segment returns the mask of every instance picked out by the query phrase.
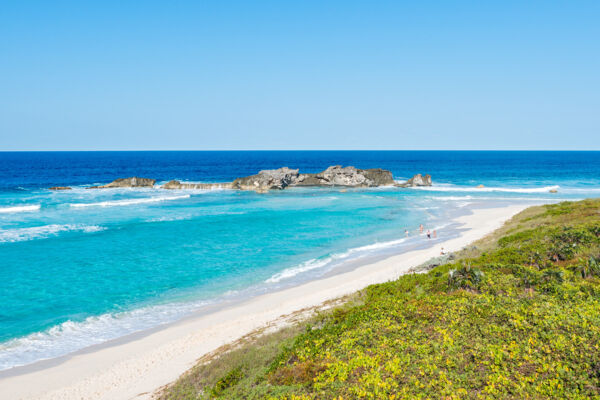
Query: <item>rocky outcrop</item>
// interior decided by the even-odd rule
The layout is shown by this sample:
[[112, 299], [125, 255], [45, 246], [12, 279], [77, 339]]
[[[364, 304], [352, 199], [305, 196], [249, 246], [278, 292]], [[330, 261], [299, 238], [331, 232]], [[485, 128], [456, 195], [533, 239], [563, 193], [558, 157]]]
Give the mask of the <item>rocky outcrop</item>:
[[182, 183], [176, 180], [171, 180], [160, 187], [163, 189], [171, 189], [169, 190], [178, 189], [201, 189], [205, 190], [216, 189], [231, 189], [231, 183]]
[[[336, 164], [319, 173], [312, 173], [300, 174], [298, 169], [291, 169], [287, 167], [271, 170], [262, 170], [257, 174], [236, 179], [230, 183], [183, 183], [177, 180], [171, 180], [160, 187], [164, 189], [170, 190], [179, 189], [229, 189], [248, 190], [263, 192], [274, 189], [280, 190], [293, 186], [360, 187], [397, 186], [407, 187], [412, 186], [431, 186], [431, 179], [429, 175], [422, 176], [418, 174], [403, 184], [395, 184], [391, 171], [380, 169], [358, 169], [352, 166], [343, 167]], [[118, 188], [145, 187], [153, 187], [156, 181], [153, 179], [132, 177], [118, 179], [106, 185], [90, 187], [87, 189]], [[56, 187], [51, 190], [67, 190], [69, 189]]]
[[273, 170], [261, 170], [258, 174], [242, 178], [238, 178], [232, 182], [231, 186], [233, 189], [248, 190], [254, 190], [260, 192], [264, 192], [273, 189], [284, 189], [294, 183], [298, 178], [300, 170], [284, 167]]
[[331, 186], [354, 187], [373, 187], [387, 185], [393, 185], [394, 181], [391, 172], [383, 169], [358, 169], [351, 166], [345, 167], [339, 166], [331, 166], [322, 172], [314, 173], [300, 174], [298, 169], [291, 169], [286, 167], [273, 170], [264, 170], [255, 175], [236, 179], [231, 185], [232, 189], [249, 190], [264, 192], [273, 189], [281, 190], [288, 187], [303, 186]]
[[72, 190], [72, 188], [70, 187], [57, 186], [55, 187], [50, 187], [49, 190], [59, 191], [64, 190]]
[[155, 179], [144, 178], [134, 177], [124, 178], [117, 179], [110, 183], [105, 185], [89, 187], [86, 189], [92, 189], [115, 188], [121, 188], [144, 187], [153, 187], [156, 181]]
[[423, 176], [420, 174], [416, 174], [411, 178], [404, 183], [396, 185], [402, 187], [409, 187], [428, 186], [432, 186], [432, 182], [431, 177], [429, 174]]
[[352, 166], [344, 167], [338, 165], [329, 167], [325, 170], [315, 174], [300, 174], [297, 179], [291, 186], [334, 186], [357, 187], [372, 187], [388, 185], [393, 185], [394, 181], [391, 172], [383, 169], [358, 169]]

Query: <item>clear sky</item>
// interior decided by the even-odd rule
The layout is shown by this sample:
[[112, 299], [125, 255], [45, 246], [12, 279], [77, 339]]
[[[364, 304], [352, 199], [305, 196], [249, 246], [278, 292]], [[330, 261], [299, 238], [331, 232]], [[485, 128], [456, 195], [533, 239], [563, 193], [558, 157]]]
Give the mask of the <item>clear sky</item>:
[[600, 1], [355, 1], [95, 1], [25, 1], [0, 2], [0, 150], [295, 149], [600, 149]]

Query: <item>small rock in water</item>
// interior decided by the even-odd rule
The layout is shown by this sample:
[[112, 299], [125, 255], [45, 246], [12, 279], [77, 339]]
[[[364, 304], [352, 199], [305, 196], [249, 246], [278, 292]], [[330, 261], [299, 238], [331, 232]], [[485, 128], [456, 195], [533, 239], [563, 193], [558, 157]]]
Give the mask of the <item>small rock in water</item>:
[[411, 187], [428, 186], [432, 186], [432, 180], [430, 175], [428, 174], [424, 176], [420, 174], [415, 174], [412, 178], [408, 180], [404, 183], [396, 185], [396, 186], [403, 187]]
[[57, 186], [55, 187], [50, 187], [49, 190], [53, 190], [57, 191], [62, 190], [72, 190], [72, 188], [70, 187]]

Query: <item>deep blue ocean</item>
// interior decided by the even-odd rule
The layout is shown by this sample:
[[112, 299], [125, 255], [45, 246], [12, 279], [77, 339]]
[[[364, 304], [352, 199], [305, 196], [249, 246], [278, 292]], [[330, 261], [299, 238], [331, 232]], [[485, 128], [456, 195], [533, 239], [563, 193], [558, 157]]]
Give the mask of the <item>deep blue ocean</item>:
[[[307, 281], [377, 256], [402, 252], [415, 246], [430, 245], [459, 234], [452, 220], [472, 208], [517, 203], [538, 204], [600, 196], [600, 152], [340, 151], [268, 151], [174, 152], [28, 152], [0, 153], [0, 370], [62, 355], [93, 345], [180, 319], [211, 304], [250, 296]], [[189, 182], [223, 182], [283, 165], [312, 173], [337, 165], [389, 169], [400, 182], [417, 173], [431, 173], [435, 186], [428, 188], [404, 189], [391, 187], [370, 189], [296, 188], [264, 194], [226, 190], [201, 190], [125, 189], [85, 190], [85, 186], [107, 183], [119, 177], [139, 176], [157, 179], [157, 184], [173, 179]], [[416, 231], [420, 223], [439, 234], [437, 239], [428, 241]], [[46, 189], [52, 186], [73, 186], [73, 191], [56, 192]]]

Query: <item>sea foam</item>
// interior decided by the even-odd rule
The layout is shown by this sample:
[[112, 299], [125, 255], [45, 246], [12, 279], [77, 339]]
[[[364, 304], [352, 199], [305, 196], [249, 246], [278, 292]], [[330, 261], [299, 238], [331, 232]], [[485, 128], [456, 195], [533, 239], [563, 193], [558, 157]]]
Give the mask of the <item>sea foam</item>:
[[68, 320], [45, 331], [33, 333], [23, 337], [13, 339], [0, 344], [0, 370], [4, 370], [18, 366], [25, 365], [38, 361], [62, 356], [92, 345], [103, 343], [107, 341], [174, 321], [210, 303], [209, 301], [197, 301], [185, 303], [174, 303], [140, 308], [135, 310], [89, 317], [79, 322]]
[[405, 242], [406, 238], [383, 242], [379, 242], [368, 245], [353, 248], [341, 253], [336, 253], [326, 257], [319, 258], [308, 260], [294, 267], [288, 268], [272, 276], [265, 281], [267, 283], [276, 283], [296, 276], [302, 273], [325, 267], [339, 261], [347, 259], [351, 257], [355, 258], [359, 258], [374, 251], [380, 250], [399, 245]]
[[141, 198], [108, 201], [89, 203], [71, 203], [70, 207], [78, 208], [89, 207], [102, 207], [121, 206], [125, 206], [139, 204], [151, 203], [176, 200], [190, 198], [189, 193], [188, 195], [155, 197]]
[[104, 227], [93, 225], [50, 224], [52, 225], [46, 225], [33, 227], [9, 229], [0, 229], [0, 243], [5, 242], [17, 242], [38, 239], [42, 239], [55, 236], [62, 232], [73, 231], [77, 231], [87, 233], [97, 232], [105, 229]]
[[40, 206], [41, 205], [38, 204], [34, 205], [15, 206], [7, 207], [0, 207], [0, 213], [10, 213], [29, 212], [36, 211], [40, 210]]

